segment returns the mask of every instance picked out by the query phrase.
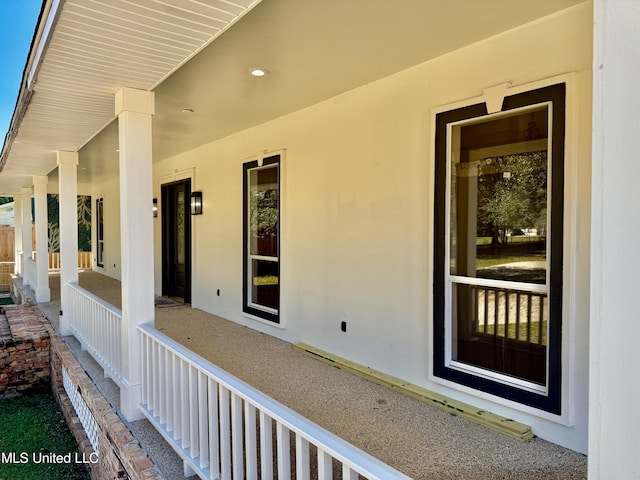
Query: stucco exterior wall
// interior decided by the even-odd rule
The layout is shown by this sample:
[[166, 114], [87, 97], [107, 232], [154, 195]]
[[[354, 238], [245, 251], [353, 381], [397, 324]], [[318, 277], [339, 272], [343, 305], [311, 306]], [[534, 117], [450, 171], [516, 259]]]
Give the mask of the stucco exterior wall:
[[[193, 150], [154, 165], [154, 194], [159, 196], [160, 184], [182, 176], [192, 177], [192, 189], [204, 192], [204, 215], [193, 217], [193, 306], [292, 342], [303, 342], [439, 392], [531, 425], [535, 434], [584, 453], [587, 448], [587, 394], [589, 274], [592, 18], [590, 2], [579, 6], [398, 73], [303, 110]], [[484, 89], [507, 81], [516, 86], [572, 72], [566, 161], [564, 349], [570, 407], [560, 421], [526, 407], [429, 380], [432, 307], [433, 146], [431, 109], [481, 95]], [[286, 149], [282, 165], [281, 284], [281, 326], [275, 326], [250, 319], [242, 314], [242, 162], [253, 159], [258, 152]], [[160, 216], [154, 221], [156, 294], [161, 291]], [[106, 216], [108, 194], [117, 190], [104, 185]], [[347, 321], [347, 333], [340, 332], [341, 321]], [[109, 265], [114, 251], [106, 253]], [[93, 199], [101, 195], [94, 187]]]

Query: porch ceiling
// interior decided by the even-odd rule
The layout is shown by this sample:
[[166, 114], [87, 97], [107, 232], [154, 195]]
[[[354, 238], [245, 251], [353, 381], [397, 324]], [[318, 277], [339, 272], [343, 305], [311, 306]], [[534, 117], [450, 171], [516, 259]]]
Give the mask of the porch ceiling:
[[[32, 184], [31, 175], [45, 175], [56, 169], [56, 150], [80, 150], [79, 181], [94, 182], [117, 176], [117, 124], [114, 120], [114, 93], [122, 86], [156, 91], [156, 114], [154, 118], [154, 162], [315, 103], [409, 67], [582, 2], [578, 0], [541, 0], [535, 3], [506, 0], [486, 0], [482, 2], [429, 0], [324, 0], [320, 2], [293, 0], [212, 0], [62, 0], [41, 60], [40, 70], [28, 86], [34, 92], [21, 121], [16, 122], [3, 152], [4, 168], [0, 174], [0, 193], [10, 194]], [[248, 68], [259, 65], [270, 70], [270, 75], [259, 79], [249, 76]], [[513, 47], [526, 52], [527, 45]]]
[[43, 14], [37, 29], [24, 77], [18, 105], [5, 143], [1, 162], [5, 163], [0, 176], [0, 192], [13, 193], [32, 184], [32, 175], [44, 175], [56, 168], [56, 151], [61, 150], [76, 151], [114, 118], [114, 94], [122, 86], [151, 91], [168, 76], [255, 6], [261, 0], [168, 0], [45, 0]]

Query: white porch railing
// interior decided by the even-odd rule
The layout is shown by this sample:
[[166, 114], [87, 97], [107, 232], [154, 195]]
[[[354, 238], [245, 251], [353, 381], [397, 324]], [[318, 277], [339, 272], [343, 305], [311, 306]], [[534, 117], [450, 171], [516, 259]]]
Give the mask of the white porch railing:
[[76, 283], [67, 284], [69, 296], [68, 308], [70, 308], [70, 327], [75, 336], [81, 343], [83, 348], [87, 350], [102, 367], [109, 376], [122, 388], [125, 384], [121, 374], [122, 357], [121, 342], [122, 311], [118, 309], [81, 287]]
[[[315, 424], [265, 395], [162, 334], [149, 325], [143, 325], [138, 328], [141, 332], [142, 374], [142, 411], [191, 468], [203, 479], [272, 479], [275, 467], [278, 479], [289, 479], [293, 476], [298, 480], [313, 478], [324, 480], [333, 479], [333, 463], [339, 462], [343, 479], [356, 480], [359, 475], [368, 479], [408, 479], [408, 477]], [[290, 433], [296, 441], [291, 442]]]

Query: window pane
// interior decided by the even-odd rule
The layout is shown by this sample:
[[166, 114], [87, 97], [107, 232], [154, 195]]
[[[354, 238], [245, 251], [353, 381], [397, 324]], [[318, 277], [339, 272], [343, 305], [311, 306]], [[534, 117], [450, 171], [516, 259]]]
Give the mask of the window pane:
[[278, 257], [278, 228], [279, 214], [278, 165], [249, 171], [249, 200], [250, 254], [255, 255]]
[[541, 107], [534, 110], [469, 125], [454, 127], [451, 166], [450, 227], [450, 267], [452, 275], [531, 283], [546, 284], [547, 254], [547, 184], [548, 107]]
[[548, 300], [546, 294], [459, 284], [453, 283], [452, 288], [453, 348], [452, 359], [461, 362], [542, 385], [546, 384], [547, 332], [548, 322]]
[[277, 310], [279, 307], [279, 262], [262, 260], [252, 260], [251, 297], [252, 303]]
[[102, 267], [104, 266], [104, 220], [103, 199], [101, 198], [96, 200], [97, 241], [97, 249], [96, 260], [97, 266]]
[[177, 202], [176, 209], [176, 227], [175, 231], [176, 253], [175, 251], [177, 265], [185, 265], [186, 256], [185, 233], [185, 196], [186, 194], [183, 188], [176, 192], [176, 198]]

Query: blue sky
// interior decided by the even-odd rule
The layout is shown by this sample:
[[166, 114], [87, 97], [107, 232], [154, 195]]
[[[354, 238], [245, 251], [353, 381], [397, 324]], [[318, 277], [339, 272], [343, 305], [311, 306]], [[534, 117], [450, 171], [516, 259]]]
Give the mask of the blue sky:
[[27, 57], [42, 4], [42, 0], [0, 0], [0, 65], [2, 70], [0, 74], [0, 146], [3, 142], [12, 117]]

